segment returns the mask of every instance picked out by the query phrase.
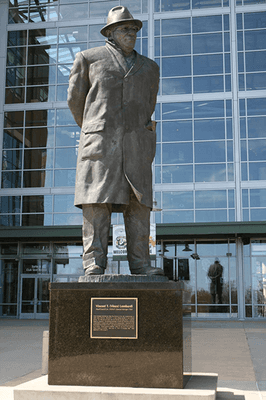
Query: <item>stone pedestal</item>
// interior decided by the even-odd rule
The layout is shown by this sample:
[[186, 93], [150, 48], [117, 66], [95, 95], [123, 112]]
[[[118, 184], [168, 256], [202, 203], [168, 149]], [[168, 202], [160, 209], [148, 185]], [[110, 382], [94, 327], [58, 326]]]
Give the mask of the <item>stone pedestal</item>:
[[[182, 284], [171, 282], [133, 282], [129, 279], [125, 282], [108, 281], [106, 276], [106, 282], [66, 283], [51, 283], [49, 355], [48, 381], [49, 385], [105, 386], [114, 387], [159, 388], [178, 389], [183, 388], [183, 371]], [[113, 337], [113, 332], [103, 338], [96, 338], [102, 334], [93, 335], [91, 328], [92, 317], [91, 312], [92, 299], [122, 299], [122, 307], [128, 307], [123, 304], [123, 299], [137, 299], [137, 315], [135, 319], [137, 326], [137, 339], [134, 335], [134, 329], [131, 337], [127, 339], [125, 333], [123, 338]], [[131, 330], [126, 324], [124, 328]], [[120, 303], [116, 301], [113, 306]], [[142, 279], [138, 276], [136, 280]]]

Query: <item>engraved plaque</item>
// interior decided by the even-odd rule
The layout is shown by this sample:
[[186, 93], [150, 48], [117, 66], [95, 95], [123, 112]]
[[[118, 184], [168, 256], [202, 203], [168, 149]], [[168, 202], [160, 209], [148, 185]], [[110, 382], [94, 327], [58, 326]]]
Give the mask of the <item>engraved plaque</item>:
[[137, 310], [138, 298], [119, 298], [91, 298], [91, 322], [90, 337], [97, 339], [137, 339], [138, 335], [138, 319]]

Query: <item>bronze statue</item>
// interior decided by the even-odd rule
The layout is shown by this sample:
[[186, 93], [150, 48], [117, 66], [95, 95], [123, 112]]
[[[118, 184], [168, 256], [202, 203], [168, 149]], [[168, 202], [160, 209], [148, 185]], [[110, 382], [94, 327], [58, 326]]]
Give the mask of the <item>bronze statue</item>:
[[69, 79], [68, 105], [81, 131], [77, 166], [75, 196], [75, 205], [83, 209], [83, 243], [84, 247], [83, 264], [86, 275], [104, 274], [107, 260], [108, 239], [112, 212], [123, 212], [127, 239], [127, 246], [129, 266], [132, 274], [163, 274], [162, 270], [151, 267], [149, 253], [150, 211], [152, 207], [152, 176], [151, 165], [155, 154], [156, 142], [155, 122], [150, 120], [155, 107], [159, 81], [159, 68], [154, 61], [137, 53], [134, 49], [137, 33], [142, 28], [142, 22], [133, 18], [126, 7], [116, 6], [109, 11], [107, 25], [102, 28], [101, 33], [107, 38], [105, 46], [91, 49], [78, 53], [74, 62]]

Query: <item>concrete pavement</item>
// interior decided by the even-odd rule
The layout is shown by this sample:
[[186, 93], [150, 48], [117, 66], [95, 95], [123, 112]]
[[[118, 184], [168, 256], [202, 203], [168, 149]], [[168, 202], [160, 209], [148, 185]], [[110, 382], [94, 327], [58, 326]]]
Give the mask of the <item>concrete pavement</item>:
[[[192, 321], [192, 368], [193, 372], [219, 373], [217, 400], [266, 400], [266, 321], [257, 322], [223, 321]], [[19, 384], [35, 378], [41, 376], [42, 348], [42, 332], [48, 329], [48, 320], [18, 320], [0, 319], [0, 400], [13, 400], [13, 387]]]

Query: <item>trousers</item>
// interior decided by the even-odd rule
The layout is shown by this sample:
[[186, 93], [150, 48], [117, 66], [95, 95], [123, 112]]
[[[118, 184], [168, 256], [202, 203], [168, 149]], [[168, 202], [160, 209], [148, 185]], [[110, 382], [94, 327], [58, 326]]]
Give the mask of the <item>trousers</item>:
[[[108, 242], [111, 223], [112, 204], [108, 203], [90, 204], [82, 206], [83, 214], [83, 225], [82, 229], [83, 237], [83, 268], [86, 269], [95, 265], [105, 269], [107, 264]], [[131, 273], [137, 273], [144, 268], [151, 266], [150, 260], [149, 249], [150, 223], [150, 208], [142, 204], [141, 205], [131, 190], [129, 204], [122, 206], [127, 242], [127, 256]]]

